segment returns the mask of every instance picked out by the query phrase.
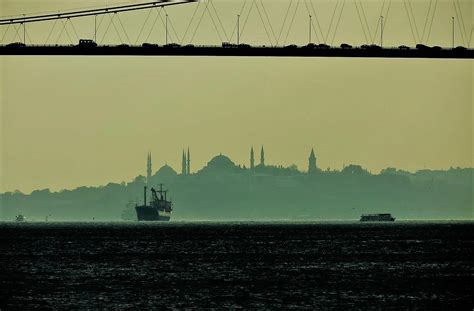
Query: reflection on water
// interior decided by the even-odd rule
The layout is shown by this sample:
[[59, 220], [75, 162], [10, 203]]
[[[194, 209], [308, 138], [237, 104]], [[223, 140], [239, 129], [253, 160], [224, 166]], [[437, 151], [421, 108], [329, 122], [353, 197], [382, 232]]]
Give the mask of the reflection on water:
[[168, 307], [172, 308], [203, 307], [285, 308], [289, 307], [324, 308], [332, 307], [383, 308], [442, 308], [455, 309], [471, 307], [474, 276], [474, 226], [472, 222], [365, 224], [347, 223], [171, 223], [161, 224], [113, 223], [0, 223], [0, 264], [3, 271], [0, 278], [0, 307], [18, 306], [59, 308], [130, 307]]

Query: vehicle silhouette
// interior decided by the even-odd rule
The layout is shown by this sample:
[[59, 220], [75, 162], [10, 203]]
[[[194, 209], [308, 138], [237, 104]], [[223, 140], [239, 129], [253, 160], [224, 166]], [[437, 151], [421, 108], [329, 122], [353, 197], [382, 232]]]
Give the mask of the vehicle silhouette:
[[154, 48], [158, 47], [158, 44], [144, 43], [142, 45], [143, 48]]
[[16, 42], [8, 44], [7, 43], [6, 47], [11, 47], [15, 48], [22, 47], [26, 47], [26, 44], [25, 44], [21, 42]]
[[421, 50], [427, 50], [431, 48], [423, 44], [417, 44], [416, 47], [416, 49]]
[[162, 47], [169, 48], [177, 48], [181, 47], [181, 45], [176, 43], [170, 43], [165, 45]]
[[316, 48], [323, 49], [329, 49], [330, 47], [329, 45], [321, 43], [322, 44], [318, 44], [316, 47]]
[[86, 48], [93, 47], [97, 47], [97, 43], [90, 39], [80, 39], [79, 42], [78, 46], [81, 47], [88, 47]]

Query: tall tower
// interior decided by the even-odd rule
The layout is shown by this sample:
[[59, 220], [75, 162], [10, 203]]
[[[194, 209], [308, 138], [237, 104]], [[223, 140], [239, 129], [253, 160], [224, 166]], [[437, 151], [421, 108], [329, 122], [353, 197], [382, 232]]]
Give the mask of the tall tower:
[[315, 173], [317, 171], [316, 158], [313, 148], [312, 148], [308, 161], [308, 173]]
[[260, 164], [261, 166], [265, 166], [265, 158], [263, 144], [261, 148], [260, 159]]
[[254, 153], [253, 146], [251, 147], [250, 156], [250, 169], [254, 169], [255, 163]]
[[182, 168], [181, 173], [182, 175], [186, 175], [187, 171], [187, 167], [186, 156], [184, 149], [183, 148], [182, 157]]
[[151, 152], [149, 152], [147, 158], [147, 179], [146, 181], [148, 186], [150, 185], [151, 181], [152, 167]]
[[189, 148], [188, 146], [187, 155], [187, 174], [190, 175], [190, 153]]

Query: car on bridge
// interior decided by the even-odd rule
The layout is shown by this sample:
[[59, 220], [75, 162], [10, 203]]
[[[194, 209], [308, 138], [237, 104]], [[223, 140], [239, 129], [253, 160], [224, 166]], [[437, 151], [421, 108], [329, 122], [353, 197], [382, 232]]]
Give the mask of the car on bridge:
[[329, 45], [322, 43], [317, 45], [314, 47], [317, 49], [329, 49], [330, 47]]
[[251, 48], [251, 45], [242, 43], [237, 46], [240, 48]]
[[176, 43], [170, 43], [163, 46], [165, 48], [177, 48], [181, 47], [181, 45]]
[[144, 43], [142, 45], [143, 48], [157, 48], [158, 46], [158, 44]]
[[348, 44], [344, 43], [343, 42], [340, 46], [341, 49], [352, 49], [352, 46]]
[[13, 48], [17, 48], [26, 47], [26, 44], [25, 44], [21, 42], [15, 42], [13, 43], [7, 44], [6, 47]]
[[239, 45], [228, 42], [222, 42], [222, 48], [237, 48], [238, 46]]
[[362, 45], [361, 47], [362, 49], [371, 50], [381, 50], [382, 48], [382, 47], [375, 44], [370, 44], [372, 45]]
[[410, 47], [403, 45], [402, 45], [397, 48], [400, 50], [410, 50]]
[[86, 48], [93, 47], [97, 47], [97, 43], [90, 39], [80, 39], [79, 42], [78, 47], [88, 47]]
[[287, 49], [294, 49], [298, 48], [297, 45], [293, 44], [289, 45], [288, 45], [283, 48]]
[[423, 44], [417, 44], [416, 47], [416, 49], [421, 50], [429, 50], [430, 48], [430, 47]]
[[462, 46], [458, 46], [454, 48], [453, 49], [453, 50], [458, 51], [465, 51], [468, 49], [466, 47]]
[[303, 47], [303, 48], [312, 49], [316, 48], [316, 44], [312, 43], [310, 43], [304, 46]]

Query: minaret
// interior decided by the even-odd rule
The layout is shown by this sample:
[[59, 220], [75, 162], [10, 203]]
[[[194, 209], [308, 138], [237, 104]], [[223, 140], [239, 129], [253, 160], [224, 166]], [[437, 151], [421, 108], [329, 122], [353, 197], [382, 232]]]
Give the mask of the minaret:
[[147, 162], [147, 179], [146, 181], [148, 186], [150, 185], [151, 181], [152, 167], [151, 152], [148, 153]]
[[183, 148], [182, 157], [182, 169], [181, 173], [182, 175], [186, 175], [187, 171], [186, 164], [186, 155], [184, 150]]
[[190, 175], [190, 153], [189, 148], [188, 146], [187, 155], [187, 174]]
[[261, 166], [265, 166], [265, 160], [264, 151], [263, 144], [261, 148], [260, 160], [260, 164]]
[[317, 170], [316, 161], [316, 157], [313, 148], [312, 148], [308, 161], [308, 173], [315, 173]]
[[250, 168], [251, 170], [254, 169], [255, 163], [254, 153], [253, 146], [251, 147], [250, 156]]

